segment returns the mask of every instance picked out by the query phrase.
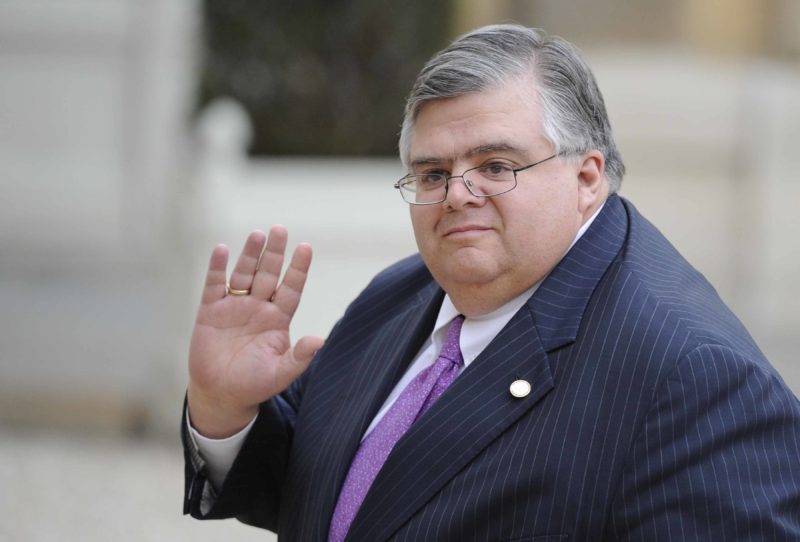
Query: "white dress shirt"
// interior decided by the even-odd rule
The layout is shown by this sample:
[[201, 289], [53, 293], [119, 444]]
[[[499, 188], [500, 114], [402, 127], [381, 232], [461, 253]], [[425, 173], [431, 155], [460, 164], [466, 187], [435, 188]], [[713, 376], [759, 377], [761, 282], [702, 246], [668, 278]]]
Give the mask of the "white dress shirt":
[[[463, 371], [488, 345], [533, 294], [541, 283], [541, 281], [496, 310], [481, 316], [465, 318], [463, 323], [459, 341], [464, 361]], [[375, 426], [394, 403], [404, 388], [423, 370], [435, 362], [446, 335], [447, 329], [453, 318], [460, 314], [453, 304], [448, 294], [444, 297], [433, 331], [405, 373], [395, 386], [363, 435], [362, 440]], [[202, 436], [189, 424], [189, 431], [199, 452], [206, 464], [208, 478], [214, 488], [220, 488], [256, 418], [238, 433], [225, 439], [210, 439]], [[565, 253], [567, 253], [588, 228], [602, 209], [602, 205], [580, 229]]]

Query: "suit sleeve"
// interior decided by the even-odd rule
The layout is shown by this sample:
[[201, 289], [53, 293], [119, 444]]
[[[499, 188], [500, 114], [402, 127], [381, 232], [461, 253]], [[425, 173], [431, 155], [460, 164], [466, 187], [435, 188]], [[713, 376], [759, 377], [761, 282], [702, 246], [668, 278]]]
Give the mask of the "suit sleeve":
[[288, 460], [297, 408], [299, 381], [287, 391], [260, 405], [259, 414], [219, 491], [215, 491], [207, 476], [205, 465], [190, 437], [184, 412], [181, 431], [184, 451], [185, 469], [184, 513], [199, 519], [220, 519], [234, 517], [247, 524], [275, 531], [277, 527], [281, 490]]
[[706, 344], [690, 352], [654, 392], [653, 403], [633, 444], [614, 500], [606, 540], [800, 540], [800, 403], [773, 369], [763, 360], [754, 361], [724, 347]]

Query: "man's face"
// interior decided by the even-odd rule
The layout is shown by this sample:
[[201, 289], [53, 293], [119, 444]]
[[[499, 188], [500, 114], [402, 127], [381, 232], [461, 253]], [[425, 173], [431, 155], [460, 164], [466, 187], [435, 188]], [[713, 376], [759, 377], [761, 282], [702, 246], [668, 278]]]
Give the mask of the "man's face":
[[[479, 315], [493, 310], [542, 279], [561, 259], [584, 221], [589, 217], [585, 184], [581, 179], [581, 166], [557, 157], [517, 174], [517, 188], [507, 193], [489, 198], [471, 196], [461, 178], [451, 179], [446, 201], [440, 204], [410, 206], [411, 218], [418, 247], [423, 259], [437, 281], [450, 295], [458, 308], [467, 315]], [[450, 175], [461, 175], [465, 170], [489, 163], [498, 162], [520, 168], [554, 154], [554, 146], [542, 136], [541, 111], [530, 81], [523, 80], [470, 95], [428, 102], [419, 112], [411, 140], [409, 163], [414, 173], [441, 172]], [[598, 165], [602, 172], [602, 156]]]

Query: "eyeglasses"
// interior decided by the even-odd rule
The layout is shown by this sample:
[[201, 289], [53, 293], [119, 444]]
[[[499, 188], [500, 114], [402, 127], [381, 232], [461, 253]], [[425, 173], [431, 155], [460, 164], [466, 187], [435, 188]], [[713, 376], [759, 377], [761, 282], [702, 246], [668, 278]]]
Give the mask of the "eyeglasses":
[[514, 189], [517, 185], [517, 173], [526, 170], [556, 157], [559, 154], [554, 154], [544, 159], [520, 168], [515, 168], [503, 163], [493, 162], [467, 170], [461, 175], [450, 176], [440, 173], [408, 174], [394, 184], [394, 188], [399, 190], [401, 195], [406, 202], [413, 205], [429, 205], [436, 204], [446, 201], [450, 179], [461, 178], [469, 192], [476, 197], [492, 197], [506, 193]]

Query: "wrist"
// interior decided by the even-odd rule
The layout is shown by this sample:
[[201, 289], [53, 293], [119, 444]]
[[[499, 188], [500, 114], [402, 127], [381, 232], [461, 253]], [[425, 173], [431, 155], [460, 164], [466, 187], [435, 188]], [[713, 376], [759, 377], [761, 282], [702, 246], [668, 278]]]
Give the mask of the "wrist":
[[187, 392], [188, 413], [191, 425], [200, 435], [210, 439], [224, 439], [236, 434], [249, 425], [258, 413], [258, 405], [246, 406], [226, 404], [224, 401], [211, 397], [199, 390], [190, 383]]

